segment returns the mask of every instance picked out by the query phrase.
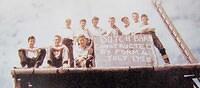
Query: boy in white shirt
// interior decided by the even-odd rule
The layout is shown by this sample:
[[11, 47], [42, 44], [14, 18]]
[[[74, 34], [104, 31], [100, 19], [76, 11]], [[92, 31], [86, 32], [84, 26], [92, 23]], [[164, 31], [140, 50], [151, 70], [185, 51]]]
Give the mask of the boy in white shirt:
[[108, 27], [106, 36], [118, 36], [122, 35], [122, 33], [119, 28], [119, 27], [116, 26], [115, 22], [115, 18], [114, 17], [110, 17], [108, 23], [109, 21], [109, 29]]
[[80, 37], [79, 35], [77, 39], [78, 45], [79, 46], [74, 47], [74, 55], [75, 63], [75, 67], [81, 68], [82, 67], [90, 67], [91, 64], [92, 66], [91, 62], [92, 64], [93, 54], [92, 56], [93, 50], [88, 46], [87, 45], [87, 40], [85, 36], [84, 35], [80, 35]]
[[47, 62], [49, 65], [49, 66], [58, 68], [61, 67], [70, 67], [70, 60], [68, 54], [69, 56], [69, 51], [67, 47], [66, 46], [62, 44], [62, 39], [60, 35], [55, 35], [54, 40], [54, 46], [50, 47], [50, 50], [48, 54]]
[[98, 26], [99, 20], [99, 18], [97, 17], [93, 17], [92, 20], [92, 25], [89, 29], [89, 33], [92, 37], [97, 36], [101, 36], [106, 34], [106, 31], [102, 29], [102, 28]]
[[81, 35], [83, 35], [87, 38], [90, 39], [90, 37], [89, 32], [87, 27], [86, 29], [86, 19], [81, 19], [80, 22], [80, 28], [76, 30], [76, 32], [75, 36], [77, 37]]
[[27, 66], [29, 68], [35, 67], [37, 68], [42, 65], [44, 59], [46, 54], [46, 50], [44, 49], [35, 47], [35, 42], [36, 40], [34, 36], [30, 36], [29, 38], [28, 36], [28, 48], [23, 49], [19, 49], [18, 54], [19, 52], [20, 62], [22, 66], [23, 67]]
[[65, 20], [65, 28], [66, 29], [62, 30], [61, 35], [63, 38], [67, 38], [73, 40], [75, 35], [74, 32], [75, 30], [72, 29], [71, 24], [71, 19], [69, 18]]
[[140, 29], [143, 31], [140, 31], [144, 33], [145, 32], [151, 32], [149, 31], [154, 32], [155, 32], [155, 28], [154, 28], [150, 25], [148, 16], [146, 14], [142, 14], [141, 17], [141, 22], [142, 22], [140, 26]]
[[62, 36], [63, 38], [62, 42], [69, 50], [70, 65], [70, 67], [74, 67], [74, 63], [72, 62], [74, 62], [73, 55], [73, 45], [74, 35], [74, 31], [71, 26], [71, 18], [70, 20], [69, 18], [65, 20], [65, 24], [66, 28], [65, 31], [62, 32]]
[[166, 64], [170, 64], [170, 62], [167, 54], [165, 49], [163, 45], [155, 33], [155, 28], [152, 28], [149, 23], [148, 20], [149, 22], [148, 16], [146, 14], [142, 14], [141, 17], [142, 26], [141, 24], [142, 33], [144, 33], [151, 34], [153, 39], [154, 44], [158, 49], [160, 53], [161, 54], [163, 59]]
[[141, 32], [140, 25], [141, 25], [139, 19], [139, 13], [135, 12], [132, 13], [133, 22], [132, 27], [133, 25], [133, 29], [131, 29], [132, 34], [133, 32], [136, 33], [140, 33]]
[[122, 17], [121, 20], [123, 22], [124, 26], [121, 31], [122, 31], [122, 34], [125, 35], [130, 35], [131, 33], [131, 28], [133, 30], [130, 26], [129, 18], [125, 16], [126, 17]]

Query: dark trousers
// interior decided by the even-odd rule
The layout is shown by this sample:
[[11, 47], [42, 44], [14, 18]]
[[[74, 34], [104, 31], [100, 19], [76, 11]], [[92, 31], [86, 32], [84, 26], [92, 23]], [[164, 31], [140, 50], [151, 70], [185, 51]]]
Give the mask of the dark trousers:
[[25, 49], [19, 49], [18, 52], [20, 59], [20, 63], [22, 67], [26, 66], [26, 64], [28, 68], [35, 67], [37, 68], [42, 65], [44, 59], [46, 55], [46, 50], [44, 49], [40, 49], [39, 53], [38, 51], [38, 56], [35, 58], [28, 58], [25, 53], [26, 52]]
[[57, 56], [56, 58], [53, 52], [55, 52], [55, 49], [51, 48], [50, 51], [50, 58], [47, 62], [49, 65], [57, 68], [62, 66], [63, 62], [63, 56], [62, 58], [63, 51], [62, 53], [63, 49], [61, 49], [60, 54], [58, 57]]
[[68, 55], [70, 59], [70, 61], [68, 62], [70, 62], [69, 65], [70, 63], [70, 67], [74, 67], [74, 62], [73, 49], [73, 40], [66, 38], [64, 38], [62, 42], [69, 50], [69, 55]]

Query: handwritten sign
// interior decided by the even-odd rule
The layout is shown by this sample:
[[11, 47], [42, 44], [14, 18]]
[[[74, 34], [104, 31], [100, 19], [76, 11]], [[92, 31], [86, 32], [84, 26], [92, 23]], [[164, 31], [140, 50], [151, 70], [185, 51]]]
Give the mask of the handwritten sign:
[[126, 36], [110, 36], [96, 37], [95, 36], [94, 41], [95, 61], [96, 67], [119, 67], [136, 66], [152, 66], [157, 64], [157, 62], [155, 54], [153, 42], [152, 38], [150, 34], [136, 34], [138, 35]]

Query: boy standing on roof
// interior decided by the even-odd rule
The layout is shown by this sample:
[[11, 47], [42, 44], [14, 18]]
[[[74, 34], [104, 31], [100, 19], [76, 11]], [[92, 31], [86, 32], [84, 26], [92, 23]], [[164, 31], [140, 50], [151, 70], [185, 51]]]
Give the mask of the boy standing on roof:
[[153, 40], [154, 44], [158, 49], [160, 53], [161, 54], [163, 59], [166, 64], [170, 64], [170, 62], [167, 54], [165, 49], [163, 45], [155, 33], [155, 28], [152, 28], [150, 24], [148, 23], [149, 19], [147, 15], [146, 14], [142, 14], [141, 17], [141, 23], [142, 21], [141, 27], [142, 33], [147, 33], [152, 35]]

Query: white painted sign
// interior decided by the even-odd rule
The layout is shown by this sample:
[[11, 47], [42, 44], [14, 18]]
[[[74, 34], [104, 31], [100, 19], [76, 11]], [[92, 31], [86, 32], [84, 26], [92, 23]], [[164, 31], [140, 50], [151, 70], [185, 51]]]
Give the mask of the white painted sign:
[[152, 38], [150, 34], [136, 34], [138, 35], [126, 36], [111, 36], [95, 37], [94, 39], [94, 43], [95, 59], [96, 67], [119, 67], [136, 66], [152, 66], [157, 64], [156, 56], [155, 54], [153, 42]]

